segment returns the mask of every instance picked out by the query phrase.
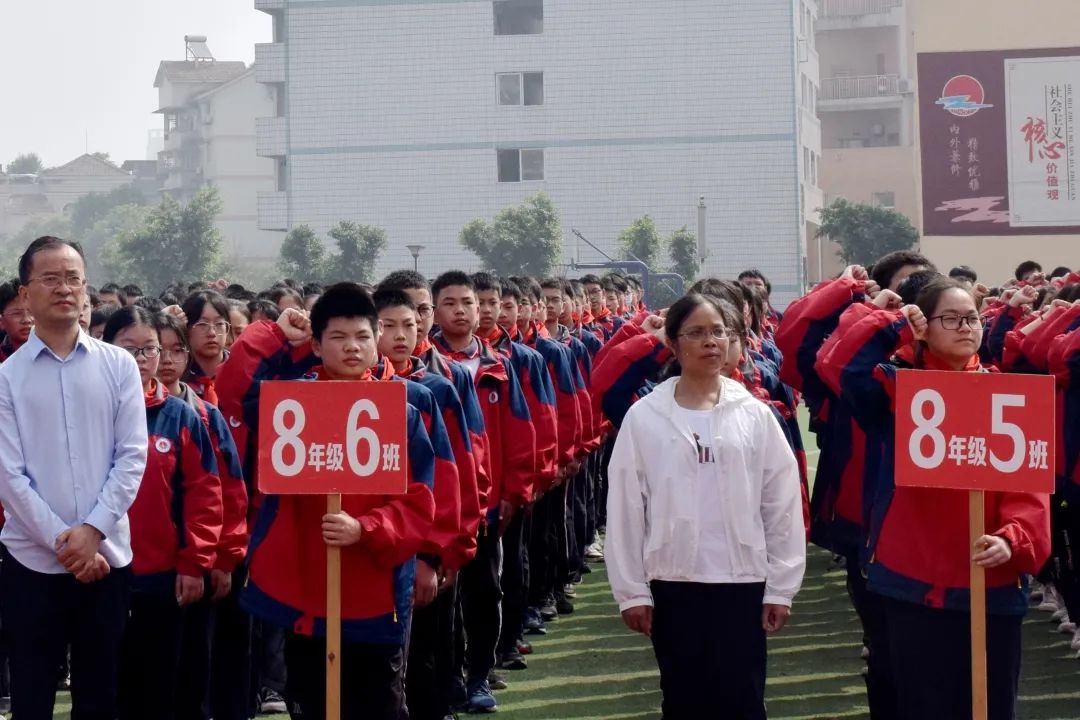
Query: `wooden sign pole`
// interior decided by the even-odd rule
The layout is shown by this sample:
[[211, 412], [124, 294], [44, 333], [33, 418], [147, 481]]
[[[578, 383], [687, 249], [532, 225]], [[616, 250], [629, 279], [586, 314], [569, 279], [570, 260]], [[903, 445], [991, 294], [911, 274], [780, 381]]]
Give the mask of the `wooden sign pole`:
[[[339, 547], [327, 546], [327, 603], [326, 628], [326, 720], [341, 720], [341, 678], [340, 669], [341, 645], [341, 551]], [[327, 513], [332, 514], [342, 512], [342, 494], [327, 495]]]
[[[987, 720], [988, 713], [987, 698], [987, 662], [985, 569], [972, 562], [970, 584], [971, 670], [972, 694], [972, 720]], [[969, 491], [969, 555], [974, 552], [975, 542], [985, 534], [984, 491]]]

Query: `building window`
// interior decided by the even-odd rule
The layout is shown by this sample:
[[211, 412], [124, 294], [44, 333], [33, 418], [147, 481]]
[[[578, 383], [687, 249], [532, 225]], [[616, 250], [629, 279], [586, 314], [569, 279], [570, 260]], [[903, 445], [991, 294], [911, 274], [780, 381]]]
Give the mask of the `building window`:
[[506, 73], [497, 75], [498, 104], [506, 106], [515, 106], [519, 105], [534, 106], [544, 104], [544, 80], [543, 73], [531, 72], [529, 73]]
[[493, 0], [493, 6], [495, 35], [522, 35], [541, 34], [543, 30], [543, 0]]
[[817, 154], [811, 151], [811, 182], [813, 186], [818, 187], [818, 168], [819, 162]]
[[540, 181], [544, 179], [544, 149], [501, 149], [497, 151], [498, 179], [499, 183], [508, 182]]
[[893, 192], [875, 192], [873, 195], [873, 203], [875, 206], [890, 210], [895, 209], [895, 196]]

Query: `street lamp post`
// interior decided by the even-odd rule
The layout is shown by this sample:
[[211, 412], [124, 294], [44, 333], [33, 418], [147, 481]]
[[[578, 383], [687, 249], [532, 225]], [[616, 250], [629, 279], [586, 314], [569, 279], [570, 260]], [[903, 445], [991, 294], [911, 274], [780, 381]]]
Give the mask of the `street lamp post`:
[[406, 246], [412, 255], [414, 260], [414, 271], [418, 271], [418, 259], [420, 254], [426, 247], [422, 245], [414, 244], [412, 245], [408, 245]]

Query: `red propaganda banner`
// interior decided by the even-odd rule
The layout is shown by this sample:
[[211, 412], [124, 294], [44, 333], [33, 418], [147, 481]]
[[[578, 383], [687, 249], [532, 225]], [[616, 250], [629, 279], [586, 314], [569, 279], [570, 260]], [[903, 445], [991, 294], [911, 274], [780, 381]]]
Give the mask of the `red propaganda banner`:
[[349, 495], [405, 493], [407, 485], [407, 414], [406, 385], [401, 382], [318, 382], [285, 381], [263, 383], [260, 390], [258, 458], [258, 489], [265, 494]]
[[895, 482], [898, 487], [925, 487], [985, 491], [1052, 493], [1054, 489], [1055, 432], [1055, 380], [1048, 376], [984, 373], [918, 371], [897, 372], [895, 464]]

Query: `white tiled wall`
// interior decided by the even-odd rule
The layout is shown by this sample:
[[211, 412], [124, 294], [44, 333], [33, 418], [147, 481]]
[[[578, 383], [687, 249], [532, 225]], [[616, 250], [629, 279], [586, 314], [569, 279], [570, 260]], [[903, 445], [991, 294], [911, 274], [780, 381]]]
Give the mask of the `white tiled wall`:
[[[698, 197], [704, 195], [709, 208], [710, 274], [729, 276], [747, 266], [760, 266], [778, 287], [794, 291], [801, 269], [797, 163], [802, 161], [794, 124], [797, 79], [792, 0], [545, 0], [543, 35], [494, 37], [491, 1], [337, 0], [290, 0], [285, 11], [291, 226], [306, 223], [321, 232], [343, 218], [384, 226], [392, 240], [379, 271], [412, 265], [406, 243], [424, 244], [420, 269], [430, 274], [452, 267], [474, 268], [478, 261], [457, 244], [458, 231], [471, 217], [487, 217], [539, 190], [549, 193], [561, 213], [565, 232], [564, 261], [572, 260], [576, 240], [569, 231], [572, 226], [610, 252], [620, 230], [648, 212], [665, 234], [684, 225], [695, 229]], [[517, 184], [497, 183], [495, 147], [545, 146], [546, 180]], [[539, 107], [499, 107], [496, 101], [495, 74], [516, 71], [544, 72], [545, 104]], [[598, 253], [582, 247], [581, 261], [598, 261]]]

